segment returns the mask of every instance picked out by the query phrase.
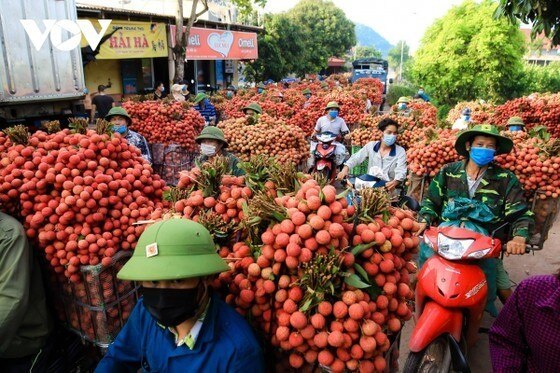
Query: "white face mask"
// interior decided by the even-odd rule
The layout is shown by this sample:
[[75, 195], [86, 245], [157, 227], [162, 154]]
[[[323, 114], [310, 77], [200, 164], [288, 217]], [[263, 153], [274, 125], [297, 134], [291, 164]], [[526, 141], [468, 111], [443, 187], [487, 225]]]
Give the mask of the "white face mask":
[[201, 144], [201, 153], [204, 155], [209, 156], [214, 156], [212, 155], [216, 154], [216, 146], [202, 143], [204, 144]]

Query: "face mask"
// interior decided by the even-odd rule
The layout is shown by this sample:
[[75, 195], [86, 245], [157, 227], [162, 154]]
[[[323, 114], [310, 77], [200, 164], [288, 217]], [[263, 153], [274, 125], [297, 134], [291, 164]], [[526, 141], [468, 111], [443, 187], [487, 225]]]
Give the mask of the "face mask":
[[398, 110], [405, 110], [407, 108], [407, 104], [405, 103], [399, 103], [398, 106]]
[[303, 96], [307, 97], [306, 98], [308, 101], [310, 99], [311, 95], [307, 94]]
[[493, 159], [495, 154], [495, 150], [493, 149], [476, 147], [472, 147], [469, 153], [471, 159], [480, 167], [488, 165]]
[[119, 133], [119, 134], [123, 134], [126, 133], [127, 128], [126, 125], [113, 125], [113, 131]]
[[518, 131], [522, 131], [522, 126], [510, 126], [509, 129], [509, 131], [514, 132]]
[[189, 319], [195, 316], [198, 310], [199, 304], [198, 300], [199, 288], [197, 287], [190, 289], [172, 289], [148, 288], [142, 287], [143, 303], [148, 312], [161, 324], [166, 327], [176, 326]]
[[260, 94], [263, 93], [264, 90], [262, 88], [258, 88], [257, 92]]
[[165, 91], [165, 87], [162, 87], [161, 90], [161, 92], [164, 92]]
[[419, 90], [418, 93], [420, 95], [424, 93], [424, 91], [423, 90]]
[[466, 115], [463, 115], [463, 120], [469, 122], [470, 120], [470, 116]]
[[230, 91], [226, 93], [226, 97], [229, 99], [232, 99], [234, 95], [233, 92]]
[[387, 146], [391, 146], [394, 144], [395, 144], [397, 136], [393, 134], [392, 135], [384, 134], [383, 137], [383, 141]]
[[335, 119], [338, 115], [338, 111], [336, 110], [333, 110], [329, 111], [329, 116], [333, 119]]
[[216, 152], [216, 147], [213, 145], [205, 144], [201, 144], [201, 153], [204, 155], [209, 156], [213, 156]]

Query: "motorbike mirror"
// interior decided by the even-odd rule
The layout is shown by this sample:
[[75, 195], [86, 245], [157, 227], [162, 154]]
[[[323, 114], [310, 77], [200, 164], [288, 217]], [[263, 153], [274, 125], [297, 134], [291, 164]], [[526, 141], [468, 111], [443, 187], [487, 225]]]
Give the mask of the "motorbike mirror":
[[505, 223], [495, 229], [491, 232], [491, 237], [494, 238], [496, 233], [504, 228], [508, 225], [509, 225], [509, 222], [505, 222]]

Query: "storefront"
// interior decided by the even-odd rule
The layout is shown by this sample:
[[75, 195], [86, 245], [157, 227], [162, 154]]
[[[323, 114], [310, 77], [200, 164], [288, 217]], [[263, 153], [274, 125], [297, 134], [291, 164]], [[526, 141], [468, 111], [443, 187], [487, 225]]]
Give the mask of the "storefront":
[[[258, 58], [257, 34], [253, 32], [244, 32], [227, 30], [192, 27], [190, 31], [185, 60], [185, 76], [190, 77], [191, 85], [190, 89], [199, 92], [215, 88], [219, 89], [224, 88], [231, 84], [237, 85], [237, 66], [239, 60], [250, 60]], [[175, 25], [170, 25], [170, 37], [171, 45], [175, 45]]]
[[[85, 65], [84, 70], [86, 85], [90, 92], [96, 92], [99, 85], [108, 86], [107, 93], [113, 95], [118, 100], [124, 95], [140, 94], [152, 91], [158, 81], [168, 82], [168, 67], [167, 24], [159, 22], [142, 22], [119, 20], [113, 19], [105, 33], [103, 41], [96, 51], [92, 51], [95, 60], [91, 60]], [[90, 19], [93, 25], [99, 30], [98, 21]]]

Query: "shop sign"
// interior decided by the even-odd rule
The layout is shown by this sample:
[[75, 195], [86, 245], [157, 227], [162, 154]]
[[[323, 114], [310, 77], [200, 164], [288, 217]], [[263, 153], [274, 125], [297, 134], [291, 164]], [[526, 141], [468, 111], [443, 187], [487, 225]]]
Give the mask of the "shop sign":
[[[164, 57], [168, 56], [166, 25], [162, 23], [138, 22], [113, 20], [103, 36], [111, 35], [100, 46], [96, 59], [118, 59], [145, 58]], [[87, 42], [82, 38], [82, 46], [86, 46]]]
[[[213, 29], [209, 29], [192, 27], [190, 31], [188, 43], [186, 50], [186, 60], [233, 60], [256, 59], [258, 58], [257, 34], [255, 33]], [[176, 26], [171, 24], [170, 28], [172, 45], [175, 45], [175, 34]]]

